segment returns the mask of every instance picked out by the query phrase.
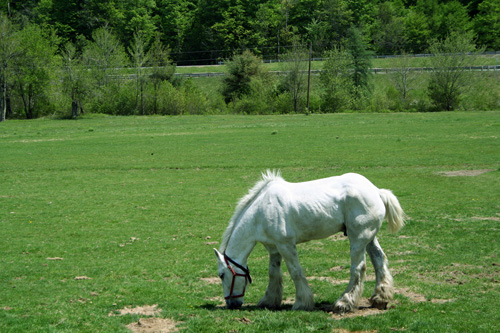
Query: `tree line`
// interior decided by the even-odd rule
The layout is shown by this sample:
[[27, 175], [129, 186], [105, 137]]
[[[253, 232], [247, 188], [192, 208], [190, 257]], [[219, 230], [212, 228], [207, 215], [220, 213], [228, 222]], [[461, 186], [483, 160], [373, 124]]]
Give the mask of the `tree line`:
[[[84, 112], [127, 115], [217, 113], [229, 112], [246, 113], [335, 112], [350, 110], [453, 110], [461, 107], [465, 87], [473, 81], [464, 72], [457, 69], [469, 63], [474, 54], [495, 44], [482, 44], [474, 29], [476, 20], [484, 16], [482, 10], [486, 1], [465, 6], [459, 2], [418, 1], [414, 4], [401, 2], [297, 1], [193, 1], [46, 1], [8, 1], [0, 6], [0, 120], [22, 116], [29, 119], [47, 115], [77, 117]], [[404, 56], [399, 58], [398, 69], [382, 99], [392, 101], [381, 106], [370, 75], [371, 59], [374, 54], [394, 52], [405, 54], [406, 50], [423, 50], [438, 55], [432, 58], [434, 70], [424, 84], [411, 72]], [[188, 61], [191, 57], [199, 61], [229, 59], [226, 76], [215, 93], [208, 93], [192, 82], [174, 75], [177, 61]], [[417, 25], [421, 28], [433, 26], [436, 34], [427, 32], [417, 48], [409, 36], [406, 24], [374, 28], [360, 22], [376, 22], [368, 19], [367, 7], [381, 13], [385, 6], [387, 10], [386, 23], [399, 18], [391, 10], [398, 7], [404, 14], [426, 7], [437, 16], [433, 19], [425, 18]], [[316, 89], [306, 101], [306, 59], [314, 53], [326, 58]], [[172, 16], [168, 22], [178, 22], [166, 30], [160, 15], [146, 9], [165, 10], [175, 8], [194, 16], [207, 15], [212, 18], [222, 10], [225, 23], [211, 21], [181, 20], [182, 16]], [[251, 47], [258, 38], [263, 46], [271, 40], [263, 37], [263, 23], [252, 26], [251, 17], [285, 20], [267, 31], [267, 36], [274, 36], [274, 47]], [[262, 61], [268, 55], [282, 60], [286, 75], [278, 78], [269, 75], [262, 66]], [[464, 18], [452, 24], [444, 19], [445, 6], [461, 8], [463, 15], [453, 14], [453, 19]], [[189, 35], [195, 33], [198, 37], [197, 49], [204, 52], [189, 51]], [[133, 80], [121, 80], [125, 67], [132, 71]], [[425, 98], [416, 98], [414, 90], [425, 85]], [[498, 96], [494, 93], [488, 107], [498, 106]], [[369, 29], [388, 35], [377, 40]], [[392, 35], [397, 27], [404, 29], [398, 38]], [[224, 32], [218, 38], [216, 31]], [[253, 7], [253, 15], [247, 15]]]
[[302, 44], [312, 43], [314, 52], [320, 54], [344, 43], [352, 26], [359, 28], [370, 49], [377, 54], [422, 53], [427, 51], [433, 40], [438, 39], [442, 40], [452, 33], [471, 32], [476, 38], [477, 45], [488, 50], [500, 50], [500, 3], [496, 0], [394, 0], [388, 1], [372, 0], [125, 0], [4, 0], [0, 6], [0, 11], [16, 24], [34, 23], [46, 30], [51, 29], [60, 40], [62, 45], [71, 41], [79, 51], [91, 37], [96, 29], [108, 26], [114, 30], [119, 41], [127, 48], [131, 46], [133, 33], [141, 32], [148, 45], [159, 32], [163, 44], [170, 48], [173, 61], [179, 65], [190, 64], [207, 64], [230, 58], [248, 48], [264, 59], [278, 59], [295, 40], [300, 40]]

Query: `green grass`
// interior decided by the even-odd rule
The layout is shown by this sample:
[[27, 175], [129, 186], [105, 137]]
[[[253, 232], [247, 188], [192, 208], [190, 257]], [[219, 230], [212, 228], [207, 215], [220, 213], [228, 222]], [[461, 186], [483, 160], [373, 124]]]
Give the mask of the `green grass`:
[[[9, 121], [0, 124], [0, 223], [3, 231], [0, 243], [0, 332], [43, 331], [126, 331], [125, 325], [138, 320], [139, 315], [109, 316], [121, 308], [156, 304], [163, 310], [159, 316], [177, 320], [189, 331], [308, 331], [337, 329], [390, 331], [404, 329], [415, 331], [497, 331], [500, 275], [498, 252], [499, 228], [499, 150], [500, 112], [456, 113], [356, 114], [277, 116], [115, 117], [94, 116], [74, 121], [49, 120]], [[259, 179], [259, 173], [267, 168], [279, 168], [288, 181], [302, 181], [349, 172], [360, 172], [380, 187], [393, 189], [410, 218], [406, 227], [397, 235], [389, 234], [385, 225], [381, 231], [379, 239], [388, 256], [397, 288], [407, 288], [430, 301], [415, 302], [400, 292], [392, 309], [378, 315], [337, 320], [321, 311], [310, 312], [270, 311], [257, 309], [253, 306], [264, 293], [267, 281], [267, 257], [262, 245], [256, 248], [248, 261], [255, 282], [247, 288], [246, 305], [239, 312], [222, 309], [221, 286], [201, 279], [217, 276], [212, 248], [217, 246], [238, 199]], [[339, 281], [348, 279], [349, 245], [346, 239], [312, 241], [299, 246], [300, 261], [309, 277], [329, 277]], [[314, 278], [310, 283], [318, 305], [335, 301], [346, 286]], [[476, 169], [497, 170], [473, 177], [445, 177], [437, 172]], [[285, 274], [285, 298], [294, 298], [294, 288], [289, 276]], [[367, 279], [365, 296], [371, 296], [373, 280]], [[74, 280], [78, 276], [87, 276], [88, 280]], [[431, 299], [450, 301], [436, 304]], [[58, 256], [64, 260], [47, 260]]]

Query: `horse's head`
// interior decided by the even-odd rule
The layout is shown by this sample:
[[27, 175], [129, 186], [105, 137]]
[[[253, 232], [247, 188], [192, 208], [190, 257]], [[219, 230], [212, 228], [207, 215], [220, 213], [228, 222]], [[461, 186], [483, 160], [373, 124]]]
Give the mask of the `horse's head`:
[[252, 283], [249, 270], [236, 262], [224, 254], [221, 254], [218, 250], [214, 249], [218, 262], [218, 274], [221, 279], [227, 308], [232, 309], [238, 309], [244, 302], [243, 298], [245, 293], [246, 286], [248, 282]]

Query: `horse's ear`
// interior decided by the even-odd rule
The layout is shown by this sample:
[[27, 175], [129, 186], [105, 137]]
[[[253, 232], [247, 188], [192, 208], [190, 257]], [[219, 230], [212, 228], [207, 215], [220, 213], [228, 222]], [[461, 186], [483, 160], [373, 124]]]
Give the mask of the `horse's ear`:
[[223, 255], [216, 249], [214, 247], [213, 251], [214, 250], [216, 257], [218, 261], [226, 266], [225, 260]]

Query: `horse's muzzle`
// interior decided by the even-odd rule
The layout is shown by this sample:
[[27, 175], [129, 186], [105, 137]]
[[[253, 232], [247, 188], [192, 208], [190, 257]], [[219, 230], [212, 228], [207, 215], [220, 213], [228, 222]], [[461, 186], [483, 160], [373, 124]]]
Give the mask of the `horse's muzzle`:
[[227, 299], [226, 302], [226, 306], [227, 308], [232, 310], [234, 309], [238, 309], [242, 306], [243, 302], [239, 300], [231, 299]]

